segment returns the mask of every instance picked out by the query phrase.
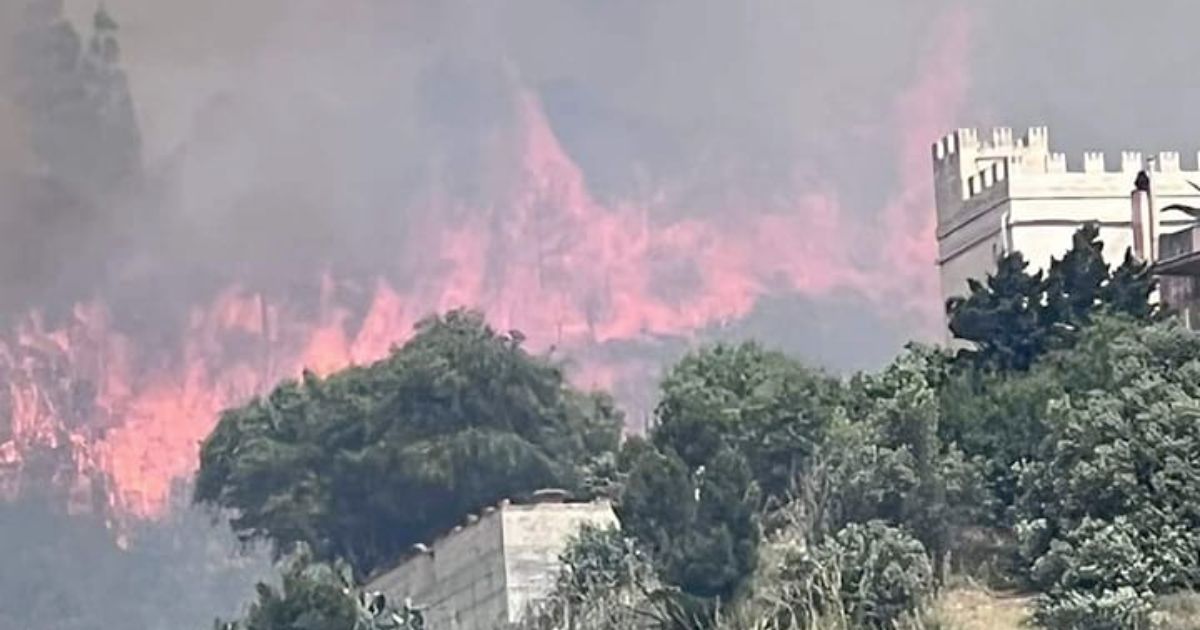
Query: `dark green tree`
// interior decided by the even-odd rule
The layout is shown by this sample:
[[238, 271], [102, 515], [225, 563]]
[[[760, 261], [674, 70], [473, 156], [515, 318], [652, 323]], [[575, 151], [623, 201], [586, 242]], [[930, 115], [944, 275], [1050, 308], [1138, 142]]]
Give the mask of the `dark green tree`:
[[940, 416], [939, 436], [944, 443], [957, 445], [966, 458], [978, 466], [986, 491], [981, 498], [983, 510], [981, 525], [1012, 527], [1012, 510], [1018, 494], [1017, 484], [1019, 467], [1038, 456], [1038, 450], [1047, 433], [1046, 412], [1049, 402], [1065, 393], [1060, 371], [1043, 359], [1026, 372], [1009, 373], [969, 369], [952, 369], [939, 393]]
[[982, 282], [972, 279], [968, 281], [969, 293], [968, 297], [953, 297], [947, 301], [946, 309], [950, 319], [949, 328], [955, 337], [972, 343], [974, 347], [963, 351], [963, 355], [975, 358], [981, 364], [1003, 370], [1025, 370], [1046, 348], [1048, 332], [1043, 316], [1044, 283], [1041, 272], [1028, 273], [1028, 264], [1019, 252], [1014, 252], [1001, 258], [997, 264], [997, 270]]
[[633, 469], [618, 504], [618, 514], [624, 531], [638, 542], [640, 548], [645, 549], [663, 582], [678, 591], [664, 591], [661, 596], [670, 600], [668, 607], [681, 627], [704, 627], [722, 604], [732, 601], [756, 566], [759, 534], [754, 505], [757, 500], [749, 468], [740, 454], [726, 446], [714, 454], [708, 465], [692, 471], [674, 452], [645, 452]]
[[[1048, 403], [1046, 415], [1047, 436], [1040, 442], [1038, 455], [1021, 467], [1018, 530], [1032, 581], [1048, 595], [1039, 606], [1045, 619], [1092, 619], [1097, 615], [1124, 617], [1145, 610], [1144, 594], [1194, 589], [1200, 582], [1200, 544], [1193, 533], [1200, 527], [1200, 379], [1200, 338], [1172, 321], [1145, 326], [1131, 320], [1099, 317], [1072, 349], [1049, 357], [1061, 369], [1064, 394]], [[1089, 622], [1080, 625], [1056, 624], [1062, 627], [1105, 627]]]
[[1061, 259], [1053, 258], [1046, 274], [1027, 272], [1028, 265], [1019, 252], [1008, 253], [997, 262], [997, 270], [982, 282], [970, 279], [968, 296], [951, 298], [946, 305], [950, 329], [956, 338], [969, 342], [972, 347], [962, 351], [961, 356], [968, 358], [978, 367], [1003, 371], [1026, 371], [1046, 350], [1070, 347], [1095, 316], [1101, 313], [1122, 314], [1144, 322], [1153, 321], [1159, 311], [1150, 298], [1155, 285], [1147, 265], [1140, 263], [1127, 250], [1123, 263], [1114, 270], [1105, 263], [1098, 225], [1089, 222], [1073, 235], [1072, 246]]
[[618, 510], [624, 527], [648, 552], [665, 584], [680, 589], [679, 612], [692, 625], [713, 615], [718, 602], [729, 603], [755, 568], [760, 534], [756, 514], [760, 508], [784, 502], [825, 438], [831, 419], [843, 413], [844, 389], [838, 379], [808, 368], [778, 352], [767, 351], [755, 343], [719, 344], [690, 353], [671, 369], [661, 384], [662, 395], [648, 442], [631, 441], [622, 452], [623, 468], [628, 471]]
[[1162, 315], [1160, 304], [1150, 299], [1157, 285], [1155, 277], [1150, 273], [1149, 265], [1135, 258], [1131, 250], [1127, 250], [1121, 265], [1113, 269], [1101, 292], [1100, 299], [1107, 307], [1110, 313], [1129, 317], [1141, 322], [1149, 322], [1157, 319]]
[[844, 388], [836, 378], [807, 367], [780, 352], [769, 351], [752, 342], [735, 345], [718, 344], [686, 355], [663, 379], [651, 441], [661, 449], [674, 451], [693, 469], [706, 464], [724, 447], [732, 447], [744, 456], [765, 499], [783, 499], [796, 477], [802, 473], [821, 441], [832, 418], [842, 411]]
[[1099, 226], [1090, 222], [1074, 233], [1071, 247], [1061, 259], [1053, 258], [1046, 276], [1044, 321], [1054, 326], [1053, 332], [1070, 335], [1087, 324], [1102, 302], [1105, 286], [1111, 277], [1110, 270], [1103, 257], [1103, 244], [1099, 239]]
[[[1019, 467], [1037, 457], [1036, 449], [1047, 432], [1046, 407], [1051, 400], [1064, 394], [1069, 382], [1083, 375], [1072, 368], [1061, 368], [1056, 353], [1070, 350], [1097, 319], [1112, 314], [1146, 324], [1160, 318], [1158, 306], [1150, 300], [1155, 284], [1147, 265], [1136, 260], [1128, 249], [1121, 265], [1112, 270], [1105, 262], [1097, 225], [1089, 223], [1075, 233], [1072, 248], [1060, 259], [1053, 259], [1042, 287], [1043, 295], [1029, 294], [1028, 303], [1041, 305], [1029, 337], [1041, 341], [1018, 361], [1007, 360], [1012, 355], [1001, 350], [1009, 345], [1009, 332], [971, 335], [975, 347], [962, 353], [974, 361], [960, 361], [950, 369], [947, 381], [940, 394], [943, 419], [939, 431], [944, 441], [955, 443], [980, 466], [990, 493], [988, 513], [996, 526], [1011, 526]], [[980, 315], [979, 306], [994, 301], [988, 293], [980, 291], [957, 303], [951, 313], [951, 330], [962, 331], [962, 323]], [[1003, 318], [982, 314], [982, 320], [1003, 329]]]
[[605, 396], [578, 392], [566, 384], [560, 366], [526, 352], [517, 338], [496, 334], [475, 312], [455, 311], [419, 323], [415, 337], [385, 360], [320, 379], [312, 376], [280, 386], [268, 396], [224, 413], [216, 429], [203, 444], [194, 500], [238, 512], [232, 524], [244, 539], [267, 538], [284, 550], [299, 542], [311, 546], [318, 559], [344, 558], [362, 575], [392, 561], [407, 548], [452, 526], [469, 513], [501, 499], [550, 486], [582, 492], [590, 462], [616, 451], [622, 418]]

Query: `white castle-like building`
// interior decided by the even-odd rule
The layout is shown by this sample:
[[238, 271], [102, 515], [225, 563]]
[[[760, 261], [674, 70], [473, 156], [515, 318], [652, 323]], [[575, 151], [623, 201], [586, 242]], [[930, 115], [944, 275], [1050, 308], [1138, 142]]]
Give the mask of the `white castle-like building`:
[[1047, 127], [1035, 127], [1019, 138], [1009, 128], [996, 128], [985, 138], [975, 129], [959, 129], [932, 145], [937, 220], [938, 262], [943, 300], [968, 292], [968, 278], [982, 279], [995, 268], [997, 257], [1016, 250], [1022, 253], [1033, 269], [1047, 269], [1052, 257], [1061, 257], [1071, 246], [1072, 234], [1086, 222], [1098, 222], [1108, 263], [1118, 265], [1130, 247], [1140, 259], [1159, 263], [1164, 273], [1187, 273], [1163, 282], [1163, 297], [1170, 302], [1170, 295], [1190, 299], [1194, 282], [1190, 269], [1165, 263], [1200, 247], [1200, 239], [1191, 236], [1195, 220], [1184, 212], [1161, 210], [1173, 204], [1200, 205], [1200, 170], [1183, 170], [1178, 152], [1162, 152], [1152, 157], [1126, 150], [1111, 170], [1101, 152], [1086, 152], [1078, 169], [1070, 169], [1065, 154], [1051, 151]]

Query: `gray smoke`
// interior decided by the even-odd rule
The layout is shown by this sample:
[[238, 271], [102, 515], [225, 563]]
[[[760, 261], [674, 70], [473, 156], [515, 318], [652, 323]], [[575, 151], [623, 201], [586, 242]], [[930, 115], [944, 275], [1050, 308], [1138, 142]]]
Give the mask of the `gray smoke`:
[[[1200, 87], [1189, 80], [1189, 63], [1200, 51], [1194, 2], [1118, 3], [1116, 0], [947, 1], [522, 0], [107, 0], [135, 113], [136, 137], [122, 123], [122, 77], [111, 72], [81, 74], [76, 66], [29, 66], [38, 41], [86, 50], [92, 41], [94, 0], [0, 1], [0, 317], [35, 309], [64, 312], [78, 299], [103, 296], [120, 320], [143, 336], [176, 334], [176, 320], [234, 278], [266, 292], [311, 295], [317, 272], [330, 267], [349, 276], [383, 273], [402, 286], [414, 255], [404, 250], [430, 221], [467, 221], [469, 217], [428, 217], [434, 191], [471, 208], [505, 190], [513, 154], [517, 89], [539, 98], [559, 139], [601, 199], [637, 201], [666, 190], [670, 202], [656, 205], [654, 221], [754, 212], [800, 190], [836, 191], [843, 212], [865, 226], [881, 221], [881, 211], [900, 185], [896, 97], [918, 77], [920, 58], [939, 37], [937, 17], [959, 6], [970, 15], [969, 86], [957, 123], [1050, 126], [1055, 144], [1077, 155], [1087, 149], [1177, 149], [1187, 155], [1200, 146]], [[0, 612], [23, 607], [42, 588], [12, 575], [40, 575], [52, 588], [77, 593], [79, 606], [104, 608], [197, 556], [166, 543], [130, 560], [104, 536], [79, 536], [71, 518], [28, 507], [1, 508], [0, 537], [27, 551], [0, 585]], [[714, 338], [754, 336], [844, 371], [881, 364], [920, 328], [852, 292], [824, 299], [776, 295], [747, 320], [707, 333]], [[91, 557], [108, 568], [109, 582], [79, 579], [70, 568]], [[66, 113], [37, 108], [38, 99], [83, 90]], [[112, 609], [110, 627], [138, 627], [137, 615]], [[219, 540], [220, 530], [187, 529], [194, 541]], [[35, 49], [23, 48], [30, 28], [51, 39], [35, 39]], [[68, 17], [79, 40], [72, 44], [58, 15]], [[109, 170], [136, 158], [136, 175]], [[198, 601], [229, 606], [229, 592]], [[682, 342], [665, 344], [662, 356], [677, 356]], [[54, 539], [77, 541], [77, 547], [54, 548]]]
[[95, 630], [117, 628], [139, 628], [147, 630], [210, 629], [215, 618], [232, 618], [243, 613], [256, 581], [272, 581], [271, 563], [264, 549], [240, 547], [226, 526], [215, 527], [210, 516], [179, 504], [164, 521], [137, 527], [129, 534], [135, 542], [125, 550], [119, 546], [101, 518], [91, 515], [68, 515], [59, 508], [39, 500], [26, 498], [14, 503], [0, 503], [0, 550], [7, 570], [0, 572], [0, 629]]
[[766, 2], [753, 9], [727, 2], [608, 3], [358, 2], [259, 2], [249, 9], [244, 3], [126, 2], [108, 4], [123, 26], [121, 38], [146, 141], [149, 166], [161, 189], [151, 212], [167, 214], [174, 232], [160, 237], [170, 244], [144, 264], [162, 270], [162, 255], [188, 278], [220, 273], [276, 285], [295, 279], [298, 267], [380, 271], [398, 265], [396, 247], [427, 219], [422, 198], [432, 186], [469, 205], [483, 205], [508, 184], [516, 88], [538, 95], [559, 138], [584, 171], [594, 192], [606, 198], [637, 200], [663, 189], [673, 191], [660, 219], [730, 212], [734, 199], [771, 199], [803, 188], [806, 181], [859, 181], [860, 172], [873, 173], [877, 186], [846, 185], [841, 191], [855, 213], [868, 218], [894, 188], [893, 133], [873, 126], [890, 117], [892, 95], [913, 78], [915, 52], [937, 7], [876, 10], [870, 23], [850, 19], [865, 8]]
[[[754, 211], [754, 204], [811, 187], [832, 187], [852, 218], [870, 224], [897, 187], [896, 94], [914, 81], [920, 53], [939, 37], [935, 18], [957, 2], [684, 2], [417, 2], [270, 0], [256, 3], [111, 0], [144, 142], [151, 193], [120, 212], [45, 200], [60, 216], [11, 217], [0, 250], [23, 252], [2, 285], [20, 308], [63, 290], [65, 303], [96, 286], [98, 267], [127, 303], [165, 308], [235, 279], [272, 289], [311, 282], [312, 269], [404, 273], [398, 250], [428, 220], [426, 198], [432, 186], [470, 205], [484, 203], [506, 184], [515, 87], [532, 91], [544, 105], [557, 135], [602, 198], [636, 199], [667, 189], [673, 202], [655, 207], [663, 218]], [[958, 115], [961, 123], [1046, 124], [1068, 151], [1149, 146], [1186, 149], [1196, 127], [1188, 105], [1200, 95], [1177, 78], [1178, 64], [1193, 51], [1185, 19], [1164, 20], [1165, 11], [1075, 0], [1059, 2], [972, 3], [969, 99]], [[0, 129], [18, 137], [24, 125], [12, 107], [0, 107]], [[76, 24], [89, 23], [94, 2], [71, 0], [65, 8]], [[28, 158], [20, 140], [5, 143], [0, 159], [19, 162]], [[132, 213], [139, 220], [115, 237], [100, 227]], [[131, 238], [133, 255], [104, 256], [118, 236]], [[23, 190], [13, 208], [54, 192]], [[855, 321], [845, 326], [847, 353], [853, 354]]]

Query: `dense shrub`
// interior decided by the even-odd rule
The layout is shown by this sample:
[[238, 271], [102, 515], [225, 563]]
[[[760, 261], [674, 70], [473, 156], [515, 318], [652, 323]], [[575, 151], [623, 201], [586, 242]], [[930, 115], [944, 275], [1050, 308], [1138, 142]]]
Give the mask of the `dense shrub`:
[[626, 536], [616, 527], [602, 528], [586, 523], [573, 538], [560, 558], [562, 568], [555, 590], [573, 604], [578, 605], [591, 598], [623, 589], [644, 580], [647, 572], [647, 561], [634, 540]]
[[927, 602], [933, 591], [933, 571], [925, 548], [918, 540], [901, 530], [876, 521], [864, 525], [852, 524], [843, 529], [826, 545], [825, 554], [834, 556], [836, 564], [840, 567], [840, 593], [844, 608], [858, 625], [875, 628], [890, 628], [902, 617], [920, 610]]
[[1066, 394], [1047, 405], [1047, 435], [1036, 457], [1021, 470], [1018, 533], [1032, 584], [1044, 593], [1036, 620], [1048, 627], [1094, 627], [1102, 621], [1120, 628], [1147, 613], [1152, 596], [1196, 587], [1200, 576], [1200, 472], [1200, 339], [1172, 323], [1141, 327], [1118, 321], [1105, 321], [1084, 335], [1075, 351], [1056, 359], [1062, 365]]
[[1122, 587], [1114, 589], [1105, 589], [1098, 593], [1067, 591], [1041, 597], [1032, 619], [1036, 625], [1056, 630], [1137, 630], [1151, 627], [1150, 622], [1153, 603], [1150, 595], [1130, 587]]

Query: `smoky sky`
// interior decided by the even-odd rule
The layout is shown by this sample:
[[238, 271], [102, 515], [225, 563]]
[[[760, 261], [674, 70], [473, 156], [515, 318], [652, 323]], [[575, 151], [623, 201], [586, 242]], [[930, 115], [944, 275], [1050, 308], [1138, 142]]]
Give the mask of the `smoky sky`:
[[[449, 209], [427, 203], [432, 194], [457, 200], [460, 208], [484, 206], [509, 186], [518, 92], [537, 97], [560, 143], [582, 170], [592, 193], [604, 200], [668, 199], [653, 206], [656, 221], [750, 213], [779, 197], [810, 189], [836, 192], [846, 221], [870, 225], [899, 188], [897, 95], [915, 81], [922, 53], [943, 36], [937, 17], [957, 6], [970, 16], [966, 103], [954, 114], [958, 125], [1050, 125], [1054, 142], [1075, 156], [1084, 149], [1163, 148], [1190, 153], [1199, 130], [1194, 112], [1200, 89], [1187, 80], [1186, 61], [1197, 51], [1188, 26], [1199, 11], [1182, 2], [1157, 3], [1152, 10], [1118, 2], [839, 2], [686, 0], [636, 1], [427, 2], [282, 0], [210, 2], [111, 0], [143, 140], [147, 186], [137, 197], [99, 208], [60, 202], [58, 213], [17, 216], [21, 198], [55, 193], [28, 185], [9, 195], [0, 247], [25, 252], [5, 276], [8, 301], [20, 308], [39, 306], [49, 292], [66, 304], [93, 290], [129, 306], [143, 327], [234, 279], [277, 293], [313, 282], [313, 269], [405, 275], [414, 233]], [[854, 331], [876, 323], [867, 300], [835, 338], [845, 339], [849, 364], [893, 351], [912, 328], [889, 333], [886, 352]], [[27, 165], [21, 114], [0, 98], [1, 165]], [[86, 33], [94, 2], [67, 0], [65, 13]], [[807, 296], [798, 311], [826, 308]], [[115, 233], [97, 225], [120, 223]]]
[[1119, 150], [1179, 150], [1186, 168], [1194, 168], [1195, 153], [1200, 147], [1200, 118], [1193, 114], [1200, 101], [1200, 84], [1190, 78], [1186, 65], [1200, 53], [1200, 41], [1189, 35], [1200, 10], [1195, 4], [1174, 0], [1140, 5], [1118, 2], [1087, 2], [1073, 0], [1053, 3], [1019, 2], [991, 11], [981, 24], [972, 59], [972, 105], [967, 122], [1025, 125], [1049, 124], [1052, 142], [1068, 153], [1069, 163], [1080, 164], [1083, 150], [1106, 150], [1111, 168]]
[[[320, 270], [332, 268], [347, 275], [389, 274], [400, 289], [409, 279], [425, 225], [470, 221], [470, 211], [504, 195], [514, 166], [513, 131], [521, 92], [537, 97], [556, 136], [598, 198], [615, 203], [654, 200], [652, 221], [748, 216], [799, 192], [836, 193], [846, 223], [876, 225], [903, 179], [897, 100], [919, 77], [923, 55], [950, 36], [939, 16], [956, 7], [968, 15], [964, 101], [946, 125], [1050, 125], [1052, 140], [1077, 165], [1082, 151], [1180, 150], [1188, 167], [1200, 140], [1200, 82], [1192, 80], [1192, 62], [1200, 53], [1200, 4], [1181, 0], [1135, 3], [1112, 0], [611, 0], [428, 1], [373, 0], [105, 0], [115, 20], [142, 139], [143, 186], [105, 200], [86, 199], [44, 172], [32, 147], [34, 124], [14, 99], [16, 43], [27, 1], [57, 10], [56, 0], [0, 0], [0, 316], [36, 309], [68, 311], [75, 301], [101, 296], [139, 336], [178, 334], [174, 322], [234, 279], [268, 293], [309, 295]], [[35, 593], [84, 593], [72, 605], [85, 609], [144, 596], [126, 584], [161, 585], [163, 568], [201, 562], [201, 549], [226, 549], [218, 530], [182, 529], [188, 547], [167, 536], [128, 557], [95, 527], [80, 535], [73, 519], [20, 506], [0, 508], [0, 535], [49, 586]], [[831, 295], [774, 295], [744, 320], [703, 332], [716, 339], [755, 337], [836, 369], [865, 369], [882, 364], [921, 326], [895, 318], [872, 297], [841, 290]], [[149, 601], [168, 608], [178, 592], [196, 595], [183, 612], [188, 624], [233, 608], [252, 577], [226, 587], [217, 572], [202, 572], [212, 583], [201, 589], [167, 583]], [[648, 376], [686, 349], [681, 340], [661, 340], [647, 346], [590, 349], [643, 362]], [[87, 42], [95, 0], [65, 0], [64, 10]], [[30, 598], [29, 580], [0, 580], [0, 610]], [[179, 627], [113, 609], [109, 626]], [[695, 284], [696, 270], [685, 268], [662, 274], [682, 292]], [[109, 568], [96, 577], [75, 571], [80, 557]], [[843, 246], [871, 252], [878, 243], [854, 241]]]

